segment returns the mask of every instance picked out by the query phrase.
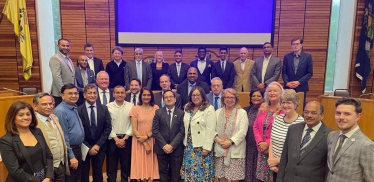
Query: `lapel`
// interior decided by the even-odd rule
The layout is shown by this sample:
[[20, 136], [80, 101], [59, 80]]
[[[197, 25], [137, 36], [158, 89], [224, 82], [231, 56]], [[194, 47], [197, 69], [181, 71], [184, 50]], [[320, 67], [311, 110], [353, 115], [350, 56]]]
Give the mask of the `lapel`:
[[42, 149], [43, 161], [45, 165], [46, 163], [46, 155], [45, 150], [46, 152], [45, 145], [42, 144], [44, 139], [40, 132], [38, 130], [34, 129], [30, 129], [30, 130], [34, 135]]
[[67, 62], [66, 60], [65, 62], [65, 58], [60, 54], [58, 54], [62, 61], [67, 67], [70, 71], [74, 73], [74, 65], [69, 57], [69, 61], [71, 64], [71, 69]]
[[[305, 156], [309, 154], [310, 153], [312, 149], [314, 149], [317, 144], [323, 139], [326, 134], [326, 129], [324, 124], [322, 124], [320, 128], [315, 135], [310, 143], [306, 147], [304, 154], [299, 160], [300, 161], [305, 158]], [[301, 141], [300, 142], [301, 144]]]
[[225, 68], [224, 72], [222, 72], [222, 68], [221, 61], [220, 60], [216, 62], [218, 63], [217, 66], [217, 70], [220, 70], [218, 71], [220, 74], [221, 75], [225, 74], [223, 73], [226, 72], [227, 68], [227, 62], [226, 60]]
[[[148, 80], [148, 78], [145, 78], [147, 74], [146, 75], [146, 70], [145, 61], [144, 60], [140, 61], [142, 62], [142, 80]], [[145, 86], [146, 84], [147, 83], [142, 81], [142, 82]]]
[[241, 68], [241, 62], [242, 61], [239, 60], [235, 61], [234, 66], [236, 71], [240, 73], [244, 73], [243, 72]]
[[244, 70], [246, 70], [244, 71], [250, 70], [251, 66], [251, 62], [248, 58], [246, 61], [246, 62]]
[[333, 167], [334, 161], [332, 161], [334, 153], [335, 148], [337, 143], [337, 141], [339, 137], [340, 132], [338, 131], [336, 132], [331, 136], [332, 140], [331, 139], [332, 145], [330, 149], [331, 151], [328, 161], [329, 159], [330, 163], [330, 165], [331, 163]]
[[301, 51], [299, 58], [298, 70], [297, 68], [298, 72], [299, 71], [302, 64], [304, 64], [304, 59], [305, 57], [303, 52]]
[[[82, 85], [83, 87], [83, 79], [81, 73], [81, 71], [79, 67], [80, 66], [76, 67], [75, 72], [76, 70], [76, 80], [78, 85]], [[88, 77], [88, 74], [87, 75]]]
[[[104, 112], [101, 106], [101, 104], [97, 105], [99, 104], [96, 104], [97, 110], [97, 114], [96, 112], [97, 118], [97, 122], [96, 126], [97, 128], [96, 132], [100, 131], [99, 130], [99, 126], [101, 125], [101, 123], [105, 121], [105, 118], [102, 118]], [[96, 133], [95, 134], [96, 136]]]
[[304, 130], [305, 124], [304, 125], [300, 125], [298, 129], [295, 132], [295, 139], [294, 137], [296, 148], [295, 146], [295, 150], [297, 153], [298, 159], [301, 160], [300, 157], [300, 147], [302, 139], [302, 134]]
[[64, 142], [63, 141], [64, 145], [65, 150], [66, 148], [65, 141], [63, 131], [60, 124], [59, 123], [57, 116], [56, 116], [52, 114], [50, 116], [54, 122], [58, 130], [60, 135]]
[[168, 113], [166, 107], [163, 107], [162, 110], [164, 113], [164, 115], [166, 119], [164, 120], [166, 127], [167, 125], [168, 127], [167, 127], [169, 131], [170, 130], [172, 129], [169, 127], [169, 125], [170, 126], [168, 122], [169, 118], [168, 120]]
[[[87, 126], [89, 134], [88, 136], [91, 136], [90, 125], [90, 121], [88, 115], [88, 110], [87, 110], [85, 102], [80, 106], [80, 114], [82, 115], [81, 117], [83, 116], [82, 120], [82, 124], [83, 126]], [[97, 109], [98, 111], [98, 108]]]
[[47, 142], [46, 142], [49, 148], [51, 148], [50, 144], [49, 140], [50, 142], [50, 140], [45, 127], [46, 127], [43, 121], [41, 121], [39, 117], [36, 117], [38, 122], [38, 123], [37, 127], [40, 128], [43, 134], [45, 139]]
[[[344, 139], [346, 140], [346, 141], [339, 152], [335, 159], [335, 161], [333, 161], [333, 164], [335, 164], [346, 150], [357, 140], [360, 138], [361, 131], [359, 130], [358, 130], [349, 138]], [[334, 147], [333, 149], [335, 149]]]
[[[291, 73], [290, 72], [294, 75], [297, 75], [295, 74], [294, 59], [294, 52], [291, 52], [291, 54], [290, 52], [288, 56], [289, 58], [288, 64], [290, 68], [291, 66], [291, 70], [293, 70], [287, 73]], [[300, 66], [300, 61], [299, 64]]]
[[161, 105], [162, 107], [161, 103], [162, 99], [162, 91], [155, 93], [154, 96], [154, 100], [155, 104], [160, 106], [160, 108], [162, 108]]
[[[268, 72], [269, 74], [270, 72], [270, 68], [271, 70], [272, 64], [275, 62], [271, 60], [275, 59], [274, 58], [272, 54], [269, 60], [268, 66], [267, 66], [264, 78], [266, 78]], [[262, 67], [261, 65], [261, 69], [262, 71]], [[269, 76], [272, 77], [272, 75]]]
[[198, 110], [194, 116], [193, 115], [191, 123], [195, 121], [196, 120], [197, 120], [201, 117], [203, 117], [204, 113], [203, 111]]
[[25, 159], [31, 170], [33, 169], [32, 166], [31, 157], [30, 159], [29, 153], [28, 153], [26, 148], [23, 144], [19, 136], [20, 135], [15, 135], [13, 138], [13, 140], [14, 144], [18, 147], [25, 158]]
[[179, 113], [178, 112], [176, 107], [175, 106], [172, 118], [172, 121], [171, 130], [173, 130], [175, 125], [176, 121], [177, 118]]

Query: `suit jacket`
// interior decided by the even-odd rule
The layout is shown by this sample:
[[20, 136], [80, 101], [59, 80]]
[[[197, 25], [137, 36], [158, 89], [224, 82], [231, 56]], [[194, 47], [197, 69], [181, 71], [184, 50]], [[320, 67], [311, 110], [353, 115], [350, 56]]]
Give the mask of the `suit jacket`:
[[190, 66], [187, 64], [182, 62], [181, 65], [180, 71], [180, 75], [178, 77], [177, 66], [176, 68], [176, 63], [171, 64], [168, 68], [167, 74], [169, 75], [171, 83], [172, 83], [172, 88], [176, 88], [174, 86], [175, 84], [179, 84], [186, 80], [187, 76], [187, 72]]
[[166, 144], [170, 144], [173, 148], [172, 156], [178, 157], [183, 156], [184, 152], [184, 146], [182, 142], [185, 135], [185, 129], [183, 121], [184, 111], [181, 110], [175, 107], [172, 118], [172, 123], [170, 128], [168, 120], [168, 115], [166, 107], [156, 110], [155, 115], [153, 119], [152, 129], [152, 133], [155, 139], [154, 151], [158, 154], [166, 154], [162, 149]]
[[[142, 87], [146, 87], [150, 89], [151, 89], [153, 77], [152, 79], [152, 70], [150, 64], [142, 60], [142, 78], [141, 83]], [[131, 79], [136, 78], [137, 78], [137, 72], [136, 61], [134, 60], [130, 61], [128, 61], [125, 67], [125, 78], [126, 90], [129, 90], [130, 86], [130, 83]], [[157, 79], [159, 78], [154, 78]]]
[[[81, 70], [79, 66], [78, 66], [76, 67], [75, 68], [75, 72], [76, 86], [78, 87], [78, 91], [82, 93], [83, 93], [84, 87], [82, 74], [81, 76]], [[94, 84], [95, 82], [95, 75], [93, 71], [91, 69], [87, 68], [86, 71], [87, 72], [88, 84]]]
[[66, 84], [75, 84], [75, 72], [73, 62], [69, 59], [72, 69], [70, 69], [68, 65], [65, 61], [65, 59], [62, 55], [62, 53], [57, 53], [51, 57], [49, 61], [49, 65], [52, 75], [52, 79], [51, 95], [55, 96], [56, 97], [60, 97], [60, 94], [62, 86]]
[[[209, 105], [206, 109], [202, 111], [198, 110], [193, 116], [191, 122], [190, 119], [190, 113], [185, 112], [183, 122], [184, 120], [184, 124], [185, 128], [188, 128], [190, 123], [190, 126], [192, 140], [192, 144], [194, 148], [201, 147], [206, 150], [211, 151], [213, 146], [214, 137], [216, 133], [215, 130], [217, 117], [216, 119], [216, 113], [213, 106]], [[183, 142], [186, 147], [187, 144], [187, 133], [184, 137], [184, 138]]]
[[[5, 182], [22, 182], [26, 181], [35, 182], [40, 182], [40, 179], [34, 176], [34, 171], [32, 162], [29, 154], [26, 148], [18, 135], [11, 135], [10, 133], [6, 133], [5, 135], [0, 138], [0, 142], [1, 154], [3, 162], [7, 169], [9, 173], [7, 177]], [[35, 137], [37, 141], [40, 145], [42, 149], [43, 161], [44, 167], [45, 178], [53, 178], [53, 157], [51, 152], [48, 147], [41, 130], [38, 128], [30, 128], [30, 130]]]
[[291, 125], [288, 130], [282, 153], [276, 182], [314, 182], [319, 181], [323, 182], [325, 180], [327, 167], [327, 136], [332, 130], [328, 127], [323, 124], [321, 126], [313, 138], [307, 146], [302, 156], [299, 155], [300, 146], [302, 141], [302, 136], [305, 126], [305, 122]]
[[[159, 108], [162, 108], [162, 104], [161, 103], [163, 95], [162, 97], [162, 91], [155, 93], [154, 96], [154, 100], [155, 104], [159, 106]], [[174, 92], [175, 94], [176, 100], [175, 107], [179, 109], [182, 109], [181, 100], [180, 94]]]
[[[110, 98], [108, 102], [107, 100], [107, 104], [114, 101], [115, 100], [113, 96], [113, 89], [112, 88], [108, 88], [109, 90], [109, 94]], [[99, 96], [98, 97], [96, 102], [100, 103], [101, 105], [102, 103]], [[103, 93], [99, 93], [97, 94], [101, 94]]]
[[208, 84], [209, 87], [211, 83], [210, 80], [211, 82], [211, 75], [212, 71], [213, 61], [212, 61], [208, 59], [206, 59], [206, 66], [203, 72], [201, 73], [199, 69], [198, 68], [197, 63], [198, 65], [198, 59], [196, 59], [190, 63], [190, 67], [195, 67], [197, 69], [198, 73], [198, 80], [204, 82]]
[[94, 73], [96, 76], [98, 72], [103, 71], [104, 71], [104, 67], [103, 64], [102, 59], [95, 57], [93, 57], [94, 68], [90, 68], [88, 63], [87, 67], [88, 65], [88, 69], [89, 68], [94, 71]]
[[283, 61], [282, 78], [284, 82], [284, 86], [285, 90], [290, 88], [285, 85], [289, 82], [292, 81], [299, 81], [300, 85], [294, 89], [297, 92], [305, 92], [309, 91], [308, 81], [313, 75], [313, 66], [312, 59], [311, 55], [302, 51], [300, 54], [299, 62], [297, 70], [297, 72], [295, 75], [294, 58], [294, 53], [292, 52], [288, 54], [285, 55]]
[[[58, 117], [53, 114], [50, 115], [50, 116], [54, 122], [58, 130], [58, 133], [61, 137], [63, 139], [62, 144], [63, 142], [64, 155], [65, 159], [64, 164], [68, 164], [68, 161], [67, 150], [64, 136], [63, 131], [60, 124], [59, 123]], [[49, 149], [51, 148], [50, 143], [49, 135], [48, 134], [45, 127], [45, 124], [41, 124], [44, 122], [40, 120], [38, 116], [37, 118], [36, 116], [38, 123], [37, 127], [41, 130], [45, 139]], [[65, 165], [66, 174], [69, 175], [70, 175], [70, 170], [69, 165]]]
[[258, 57], [255, 61], [252, 69], [251, 78], [253, 88], [257, 88], [257, 85], [261, 83], [265, 83], [265, 87], [269, 84], [274, 81], [277, 82], [279, 78], [281, 71], [281, 60], [278, 58], [274, 56], [271, 56], [265, 73], [264, 80], [262, 80], [262, 73], [264, 58], [264, 56]]
[[234, 62], [234, 66], [236, 74], [234, 79], [234, 83], [233, 87], [236, 91], [241, 92], [242, 92], [242, 87], [244, 90], [244, 92], [250, 92], [251, 90], [251, 73], [254, 62], [253, 60], [247, 59], [246, 62], [244, 69], [244, 71], [243, 72], [241, 68], [241, 64], [240, 60], [238, 60]]
[[334, 151], [341, 131], [334, 131], [329, 134], [327, 139], [328, 149], [328, 158], [327, 162], [329, 171], [327, 175], [327, 179], [326, 182], [354, 182], [358, 181], [373, 182], [374, 180], [374, 142], [365, 135], [364, 135], [359, 128], [350, 138], [346, 138], [346, 140], [340, 151], [337, 155], [334, 162], [333, 157]]
[[92, 137], [92, 133], [90, 129], [91, 123], [88, 115], [92, 112], [86, 108], [86, 104], [84, 103], [80, 106], [77, 108], [80, 119], [81, 119], [85, 134], [85, 138], [83, 143], [89, 148], [92, 148], [95, 144], [99, 146], [100, 147], [100, 151], [105, 151], [106, 149], [106, 142], [112, 129], [111, 122], [111, 117], [107, 107], [96, 102], [96, 111], [97, 109], [96, 117], [97, 115], [96, 122], [97, 129], [96, 127], [96, 133], [94, 134], [94, 138]]
[[226, 59], [226, 63], [224, 72], [222, 72], [221, 64], [220, 61], [213, 63], [212, 74], [212, 80], [214, 77], [218, 77], [222, 80], [224, 89], [228, 88], [232, 88], [233, 86], [235, 75], [236, 75], [234, 65], [233, 63], [227, 60]]
[[[182, 100], [182, 106], [184, 109], [185, 104], [187, 104], [189, 100], [188, 85], [188, 80], [184, 80], [179, 86], [178, 84], [177, 93], [181, 94], [180, 95]], [[209, 93], [210, 91], [209, 87], [206, 82], [197, 81], [196, 84], [196, 86], [198, 86], [202, 88], [206, 93]]]

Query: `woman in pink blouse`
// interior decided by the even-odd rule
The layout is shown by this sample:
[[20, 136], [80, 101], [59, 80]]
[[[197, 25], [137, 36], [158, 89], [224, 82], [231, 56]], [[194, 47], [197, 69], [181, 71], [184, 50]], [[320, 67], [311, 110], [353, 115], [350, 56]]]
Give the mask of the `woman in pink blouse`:
[[268, 85], [265, 91], [264, 97], [265, 101], [260, 107], [255, 121], [253, 126], [253, 130], [255, 138], [257, 144], [258, 154], [257, 167], [256, 174], [256, 178], [262, 181], [269, 182], [273, 182], [273, 174], [269, 167], [267, 163], [268, 157], [271, 130], [272, 128], [273, 120], [275, 116], [281, 113], [280, 100], [283, 90], [282, 85], [277, 82], [273, 82]]

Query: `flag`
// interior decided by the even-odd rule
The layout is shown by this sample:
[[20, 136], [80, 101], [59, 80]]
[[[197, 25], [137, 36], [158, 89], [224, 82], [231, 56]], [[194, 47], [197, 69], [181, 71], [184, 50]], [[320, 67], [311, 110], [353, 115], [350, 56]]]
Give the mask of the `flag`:
[[26, 3], [25, 0], [7, 0], [4, 7], [3, 12], [3, 13], [14, 26], [14, 30], [15, 34], [19, 37], [20, 50], [22, 57], [23, 74], [24, 78], [27, 82], [31, 77], [31, 69], [33, 61], [31, 42], [30, 34], [27, 15], [26, 7]]

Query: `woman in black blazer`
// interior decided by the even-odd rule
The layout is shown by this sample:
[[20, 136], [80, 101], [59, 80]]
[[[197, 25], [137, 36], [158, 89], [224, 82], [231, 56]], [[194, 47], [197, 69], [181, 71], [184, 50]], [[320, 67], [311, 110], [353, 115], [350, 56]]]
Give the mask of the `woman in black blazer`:
[[152, 70], [152, 85], [151, 89], [152, 91], [157, 90], [162, 90], [161, 86], [160, 85], [160, 81], [159, 79], [162, 75], [167, 74], [167, 69], [168, 71], [169, 64], [164, 62], [164, 56], [162, 51], [157, 51], [155, 55], [155, 60], [154, 62], [150, 64], [150, 66]]
[[43, 135], [40, 129], [36, 128], [37, 122], [33, 108], [28, 103], [21, 101], [17, 101], [11, 105], [5, 119], [5, 129], [7, 133], [0, 138], [0, 146], [2, 159], [5, 166], [8, 171], [8, 175], [5, 182], [49, 182], [53, 177], [53, 157], [47, 145]]

